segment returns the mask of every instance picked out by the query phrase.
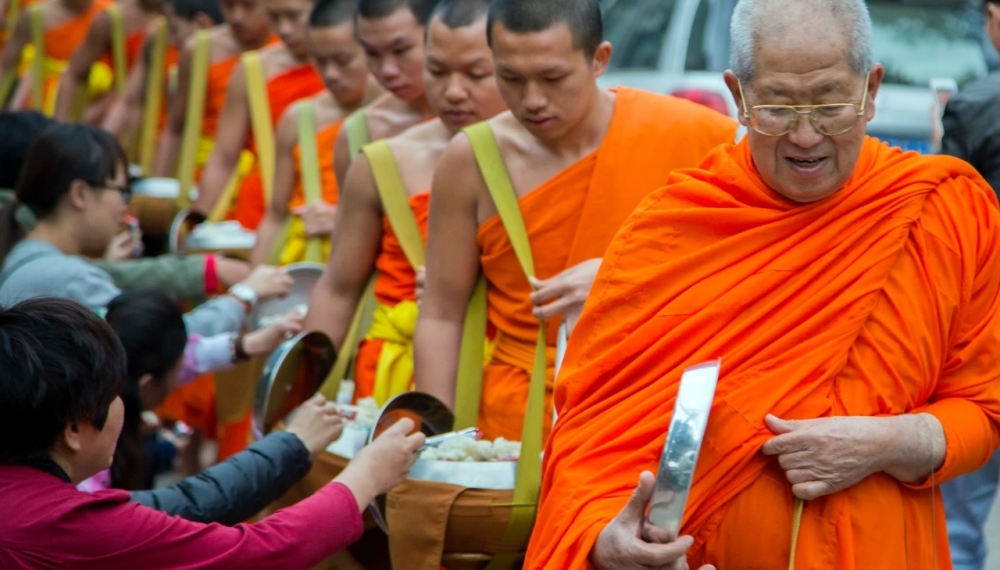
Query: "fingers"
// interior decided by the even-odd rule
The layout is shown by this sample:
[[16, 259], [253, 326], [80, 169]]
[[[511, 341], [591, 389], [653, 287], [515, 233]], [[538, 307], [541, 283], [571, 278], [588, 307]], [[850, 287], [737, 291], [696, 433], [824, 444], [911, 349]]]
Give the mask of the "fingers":
[[620, 520], [627, 522], [634, 521], [639, 521], [640, 528], [645, 516], [645, 511], [653, 490], [655, 478], [651, 472], [643, 470], [636, 488], [623, 509], [617, 516]]
[[762, 454], [774, 456], [779, 455], [790, 454], [808, 449], [808, 443], [807, 438], [798, 433], [788, 433], [773, 438], [764, 444], [761, 449]]
[[776, 435], [782, 435], [794, 431], [796, 422], [789, 420], [784, 420], [770, 414], [765, 415], [765, 425]]
[[415, 429], [415, 425], [412, 419], [406, 418], [402, 418], [383, 432], [382, 437], [389, 435], [399, 435], [406, 436]]
[[815, 478], [810, 471], [803, 469], [794, 469], [786, 471], [786, 478], [790, 484], [794, 485], [806, 483], [814, 481]]
[[634, 553], [631, 559], [643, 566], [660, 567], [672, 565], [684, 558], [687, 551], [695, 541], [689, 536], [682, 536], [677, 540], [668, 544], [650, 544], [637, 540]]
[[783, 454], [778, 456], [778, 462], [782, 469], [786, 471], [798, 469], [806, 469], [814, 465], [814, 459], [809, 452], [801, 451], [799, 452], [789, 453]]
[[810, 481], [808, 482], [796, 484], [792, 486], [793, 495], [800, 499], [807, 500], [812, 500], [832, 493], [838, 491], [826, 482], [816, 481]]
[[566, 314], [576, 308], [577, 303], [567, 297], [563, 297], [558, 300], [543, 306], [536, 306], [533, 310], [533, 315], [540, 320], [549, 319]]
[[561, 282], [557, 277], [550, 281], [542, 281], [532, 278], [532, 283], [536, 289], [530, 296], [532, 303], [536, 305], [541, 305], [564, 296], [571, 288]]

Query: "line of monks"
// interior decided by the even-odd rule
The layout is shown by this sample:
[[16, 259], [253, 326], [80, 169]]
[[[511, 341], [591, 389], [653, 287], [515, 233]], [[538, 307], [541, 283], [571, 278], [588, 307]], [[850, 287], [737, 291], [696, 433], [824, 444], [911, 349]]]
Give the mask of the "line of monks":
[[[836, 275], [843, 290], [869, 277], [847, 249], [831, 251], [823, 266], [772, 267], [736, 230], [769, 221], [775, 235], [758, 237], [776, 248], [801, 246], [803, 224], [820, 224], [808, 238], [816, 251], [851, 241], [891, 259], [890, 237], [851, 234], [867, 209], [887, 207], [895, 217], [916, 216], [907, 205], [871, 204], [856, 193], [816, 219], [737, 206], [736, 201], [777, 201], [773, 194], [748, 195], [760, 182], [734, 120], [694, 103], [629, 88], [602, 91], [596, 83], [612, 56], [593, 1], [485, 0], [190, 0], [6, 0], [6, 32], [0, 66], [7, 108], [36, 108], [62, 119], [99, 123], [126, 141], [147, 175], [186, 178], [199, 189], [190, 209], [212, 220], [231, 219], [258, 233], [252, 262], [285, 264], [326, 259], [326, 268], [309, 307], [305, 326], [325, 333], [346, 352], [360, 308], [374, 295], [374, 312], [354, 360], [355, 400], [373, 396], [379, 403], [414, 387], [472, 415], [486, 437], [525, 441], [535, 428], [542, 446], [552, 430], [554, 391], [567, 413], [556, 422], [556, 446], [548, 448], [541, 518], [546, 536], [531, 545], [530, 568], [584, 567], [597, 535], [634, 487], [634, 467], [655, 464], [669, 417], [664, 399], [653, 394], [684, 365], [739, 337], [744, 343], [725, 362], [755, 393], [722, 386], [733, 412], [726, 426], [743, 446], [733, 453], [718, 433], [708, 439], [711, 487], [698, 486], [691, 500], [697, 559], [719, 558], [703, 534], [726, 524], [712, 508], [744, 488], [741, 524], [757, 509], [786, 511], [783, 475], [757, 451], [766, 428], [747, 422], [760, 391], [757, 363], [772, 350], [805, 351], [824, 334], [852, 344], [850, 325], [834, 315], [861, 315], [869, 297], [832, 296], [817, 272]], [[788, 288], [780, 302], [803, 305], [798, 320], [780, 320], [777, 310], [698, 285], [723, 271], [734, 290]], [[827, 504], [826, 518], [807, 516], [802, 532], [822, 544], [830, 535], [823, 519], [849, 535], [851, 496]], [[678, 169], [697, 167], [707, 158], [717, 178], [689, 181], [680, 192], [646, 198]], [[917, 176], [874, 141], [867, 141], [862, 157], [895, 181]], [[836, 367], [790, 359], [767, 377], [820, 379]], [[554, 371], [557, 333], [564, 323], [575, 339], [557, 391]], [[896, 497], [884, 476], [861, 485], [915, 513], [916, 491]], [[212, 387], [195, 382], [175, 402], [175, 415], [200, 404]], [[788, 409], [812, 384], [776, 389], [767, 410]], [[840, 413], [900, 412], [905, 406], [873, 407], [846, 392]], [[476, 298], [485, 298], [486, 341], [466, 331]], [[481, 364], [481, 392], [463, 396], [468, 355]], [[793, 288], [784, 281], [792, 268], [811, 274]], [[729, 536], [728, 550], [750, 553], [750, 542]], [[630, 434], [595, 444], [608, 429]], [[669, 228], [654, 214], [674, 207]], [[588, 296], [595, 307], [575, 326]], [[500, 22], [487, 26], [488, 11], [504, 14]], [[736, 323], [721, 333], [711, 320]], [[643, 384], [625, 381], [639, 377], [663, 378]], [[962, 291], [997, 285], [975, 281]], [[878, 401], [896, 397], [888, 384]], [[875, 501], [863, 509], [869, 514], [883, 507]], [[668, 314], [650, 300], [666, 299]], [[971, 325], [954, 334], [975, 335]], [[928, 551], [911, 545], [915, 558]]]

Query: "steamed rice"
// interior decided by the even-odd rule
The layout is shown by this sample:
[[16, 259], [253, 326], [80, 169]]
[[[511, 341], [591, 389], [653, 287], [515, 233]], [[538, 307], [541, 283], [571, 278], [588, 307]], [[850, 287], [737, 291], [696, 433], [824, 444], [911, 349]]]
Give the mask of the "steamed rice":
[[447, 441], [436, 447], [428, 447], [421, 452], [420, 460], [429, 460], [464, 462], [481, 462], [516, 461], [520, 454], [521, 443], [508, 441], [503, 438], [499, 438], [493, 442], [486, 440], [477, 440], [471, 437], [457, 437]]

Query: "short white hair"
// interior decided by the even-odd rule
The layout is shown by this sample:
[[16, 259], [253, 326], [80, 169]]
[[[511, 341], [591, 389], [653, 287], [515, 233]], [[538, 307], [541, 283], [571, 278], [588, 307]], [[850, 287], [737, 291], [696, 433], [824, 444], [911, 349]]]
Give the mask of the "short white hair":
[[863, 76], [871, 67], [874, 60], [872, 44], [872, 23], [868, 7], [864, 0], [739, 0], [735, 7], [730, 26], [731, 45], [730, 54], [730, 64], [732, 72], [743, 82], [751, 81], [756, 71], [755, 45], [769, 28], [768, 24], [773, 23], [775, 15], [788, 10], [790, 5], [798, 3], [812, 12], [829, 18], [830, 25], [840, 25], [849, 40], [849, 64], [853, 72]]

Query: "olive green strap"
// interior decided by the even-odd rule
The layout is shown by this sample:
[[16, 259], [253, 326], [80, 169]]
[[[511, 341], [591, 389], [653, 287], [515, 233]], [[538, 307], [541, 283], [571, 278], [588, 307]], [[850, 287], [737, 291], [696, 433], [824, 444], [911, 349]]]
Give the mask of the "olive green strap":
[[7, 10], [6, 37], [8, 42], [12, 38], [15, 33], [18, 23], [20, 15], [22, 4], [21, 0], [9, 0]]
[[168, 31], [166, 19], [161, 16], [157, 18], [150, 57], [150, 63], [148, 71], [140, 139], [140, 165], [145, 175], [151, 175], [153, 167], [156, 145], [156, 138], [163, 102], [164, 76], [166, 72], [166, 55], [168, 40]]
[[409, 198], [396, 161], [389, 145], [386, 141], [382, 140], [364, 146], [362, 151], [368, 158], [376, 184], [383, 209], [410, 265], [415, 272], [425, 265], [425, 251], [420, 229], [409, 202]]
[[[541, 457], [543, 433], [545, 386], [547, 366], [547, 350], [546, 323], [542, 321], [537, 338], [522, 436], [522, 447], [517, 469], [512, 508], [512, 514], [505, 538], [507, 544], [522, 544], [527, 542], [533, 526], [541, 479]], [[487, 123], [479, 123], [464, 130], [470, 141], [480, 169], [518, 259], [526, 276], [534, 277], [535, 273], [529, 238], [519, 206], [517, 197], [505, 166], [494, 133]], [[507, 563], [505, 559], [497, 558], [488, 566], [489, 570], [502, 568]]]
[[371, 138], [364, 109], [363, 108], [355, 111], [348, 116], [345, 120], [344, 126], [346, 129], [349, 146], [349, 152], [352, 162], [361, 151], [363, 147], [371, 142]]
[[480, 274], [468, 303], [463, 329], [462, 342], [459, 358], [455, 391], [455, 431], [475, 427], [477, 423], [482, 391], [482, 379], [484, 364], [484, 351], [487, 322], [486, 281], [484, 276]]
[[364, 336], [361, 332], [362, 324], [366, 321], [370, 321], [370, 316], [374, 311], [377, 303], [374, 294], [374, 286], [377, 273], [371, 276], [359, 301], [343, 342], [340, 346], [335, 363], [330, 373], [319, 390], [329, 401], [336, 401], [341, 381], [345, 378], [350, 364], [354, 359], [358, 347]]
[[126, 91], [127, 79], [127, 71], [126, 39], [125, 37], [123, 17], [120, 7], [117, 5], [113, 5], [106, 9], [110, 19], [111, 45], [114, 79], [114, 88], [119, 96], [124, 96]]
[[251, 123], [259, 169], [264, 193], [265, 205], [269, 205], [273, 191], [274, 174], [276, 155], [273, 122], [268, 101], [267, 86], [259, 52], [252, 51], [242, 55], [242, 61], [244, 65]]
[[207, 86], [210, 51], [210, 37], [208, 31], [202, 30], [195, 33], [190, 81], [184, 127], [180, 145], [180, 153], [177, 176], [180, 183], [180, 192], [178, 196], [178, 204], [185, 209], [190, 203], [190, 191], [193, 184], [204, 116], [204, 110], [207, 93]]
[[44, 64], [46, 55], [44, 33], [44, 25], [41, 5], [35, 4], [28, 9], [31, 42], [34, 47], [35, 55], [32, 64], [32, 108], [37, 111], [44, 112], [45, 82], [45, 68]]

